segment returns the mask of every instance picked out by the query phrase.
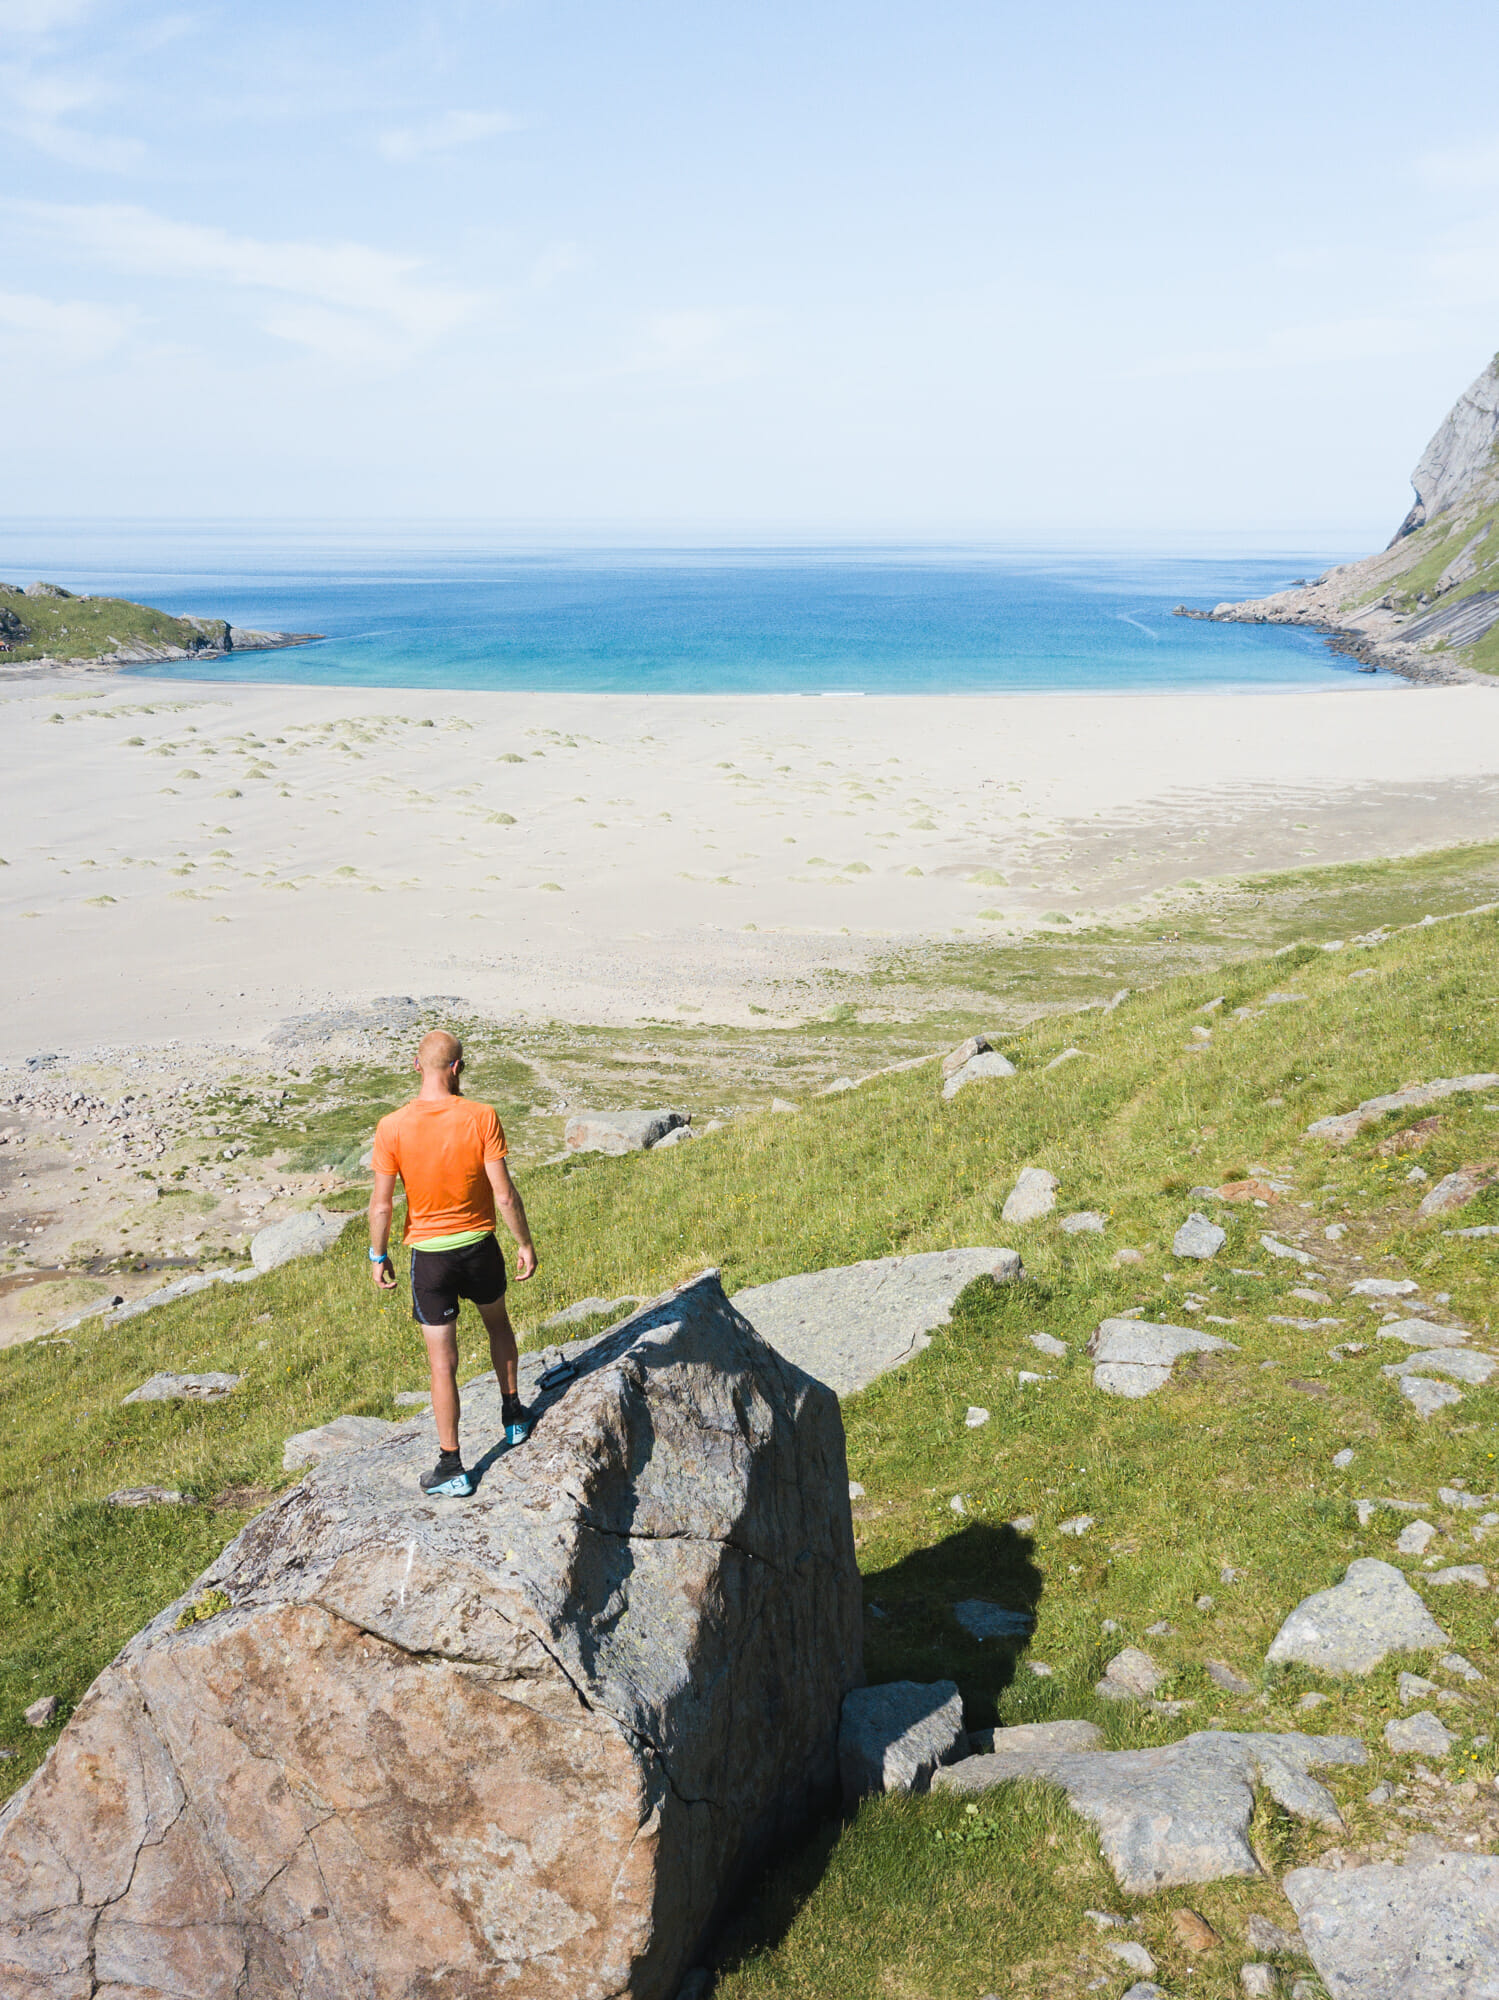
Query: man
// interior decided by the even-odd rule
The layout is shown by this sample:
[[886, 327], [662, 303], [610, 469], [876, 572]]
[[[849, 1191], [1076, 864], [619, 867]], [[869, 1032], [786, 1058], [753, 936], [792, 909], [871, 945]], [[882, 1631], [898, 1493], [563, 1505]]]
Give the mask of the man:
[[410, 1247], [413, 1314], [423, 1332], [430, 1363], [432, 1405], [440, 1450], [438, 1464], [419, 1481], [424, 1491], [439, 1497], [469, 1497], [475, 1489], [460, 1453], [457, 1322], [460, 1299], [474, 1303], [488, 1332], [491, 1357], [501, 1392], [506, 1445], [518, 1445], [529, 1435], [530, 1415], [518, 1399], [517, 1348], [505, 1301], [506, 1269], [495, 1231], [497, 1206], [517, 1246], [516, 1277], [523, 1283], [534, 1274], [537, 1262], [522, 1201], [506, 1166], [507, 1143], [494, 1109], [462, 1098], [463, 1047], [452, 1034], [434, 1029], [421, 1042], [414, 1062], [422, 1081], [416, 1098], [378, 1122], [372, 1156], [374, 1182], [369, 1207], [371, 1276], [378, 1289], [393, 1290], [397, 1281], [388, 1251], [396, 1177], [404, 1182], [407, 1200], [405, 1243]]

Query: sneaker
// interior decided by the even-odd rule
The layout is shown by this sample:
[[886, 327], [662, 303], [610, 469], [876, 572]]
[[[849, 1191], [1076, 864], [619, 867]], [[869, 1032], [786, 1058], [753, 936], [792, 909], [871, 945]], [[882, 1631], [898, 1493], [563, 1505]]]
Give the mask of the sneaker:
[[521, 1444], [529, 1437], [532, 1427], [532, 1414], [528, 1408], [518, 1402], [508, 1405], [504, 1413], [504, 1435], [507, 1448], [512, 1448]]
[[420, 1476], [420, 1488], [431, 1497], [471, 1497], [475, 1490], [471, 1474], [462, 1466], [461, 1461], [455, 1465], [444, 1457], [431, 1471]]

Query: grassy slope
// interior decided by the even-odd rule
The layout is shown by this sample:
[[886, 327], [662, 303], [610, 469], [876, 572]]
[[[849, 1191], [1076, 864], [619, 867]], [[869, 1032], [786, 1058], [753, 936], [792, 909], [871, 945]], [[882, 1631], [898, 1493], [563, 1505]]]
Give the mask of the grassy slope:
[[0, 585], [0, 607], [13, 613], [29, 631], [29, 640], [8, 648], [0, 657], [7, 664], [40, 658], [89, 659], [113, 652], [118, 645], [172, 646], [188, 650], [219, 642], [226, 628], [217, 621], [189, 621], [130, 601], [96, 596], [28, 597], [15, 587]]
[[[1293, 1726], [1308, 1675], [1265, 1671], [1263, 1651], [1285, 1611], [1363, 1552], [1390, 1555], [1398, 1516], [1357, 1529], [1351, 1497], [1386, 1492], [1430, 1502], [1445, 1562], [1474, 1556], [1464, 1524], [1435, 1509], [1439, 1481], [1496, 1487], [1495, 1389], [1423, 1425], [1378, 1373], [1384, 1350], [1334, 1362], [1329, 1342], [1367, 1336], [1375, 1317], [1343, 1294], [1358, 1274], [1408, 1272], [1481, 1331], [1493, 1314], [1492, 1250], [1413, 1219], [1419, 1192], [1368, 1135], [1340, 1154], [1301, 1140], [1308, 1120], [1409, 1080], [1492, 1066], [1499, 923], [1482, 915], [1400, 934], [1372, 951], [1301, 952], [1171, 982], [1115, 1011], [1037, 1022], [1007, 1043], [1022, 1073], [941, 1104], [931, 1068], [883, 1078], [789, 1118], [758, 1114], [686, 1149], [530, 1172], [525, 1187], [545, 1260], [530, 1313], [588, 1293], [654, 1292], [714, 1261], [730, 1286], [855, 1258], [959, 1243], [1015, 1242], [1031, 1282], [985, 1300], [973, 1295], [925, 1356], [847, 1405], [850, 1467], [868, 1493], [856, 1509], [871, 1679], [956, 1677], [971, 1723], [1093, 1714], [1117, 1743], [1164, 1742], [1218, 1717], [1240, 1727]], [[230, 1489], [281, 1484], [281, 1440], [344, 1409], [391, 1416], [393, 1391], [421, 1383], [419, 1352], [401, 1306], [372, 1296], [356, 1228], [331, 1256], [104, 1331], [0, 1353], [3, 1514], [0, 1518], [0, 1740], [21, 1754], [4, 1769], [20, 1779], [56, 1734], [23, 1727], [20, 1707], [49, 1690], [71, 1705], [125, 1636], [180, 1589], [247, 1516]], [[1233, 1931], [1250, 1905], [1287, 1919], [1270, 1884], [1222, 1884], [1133, 1906], [1114, 1889], [1085, 1832], [1046, 1794], [1020, 1794], [976, 1816], [944, 1801], [881, 1802], [818, 1836], [764, 1885], [725, 1950], [721, 1995], [972, 2000], [976, 1993], [1078, 1992], [1109, 1963], [1089, 1954], [1084, 1907], [1136, 1908], [1168, 1981], [1186, 1969], [1166, 1914], [1185, 1899]], [[1179, 1321], [1194, 1282], [1240, 1352], [1193, 1367], [1143, 1405], [1100, 1398], [1076, 1349], [1105, 1313], [1133, 1308]], [[1282, 1170], [1296, 1190], [1272, 1211], [1226, 1210], [1230, 1245], [1213, 1266], [1178, 1270], [1166, 1247], [1197, 1183], [1217, 1183], [1256, 1165]], [[1363, 1736], [1373, 1766], [1332, 1780], [1357, 1836], [1375, 1837], [1364, 1793], [1387, 1764], [1378, 1731], [1395, 1706], [1393, 1668], [1332, 1694], [1313, 1726]], [[1194, 1707], [1180, 1719], [1105, 1708], [1090, 1691], [1105, 1659], [1123, 1641], [1147, 1644]], [[1031, 1161], [1062, 1174], [1064, 1206], [1105, 1210], [1106, 1238], [1003, 1226], [997, 1212], [1018, 1168]], [[1023, 1655], [966, 1640], [949, 1607], [966, 1594], [1039, 1605], [1033, 1676]], [[223, 1406], [120, 1406], [122, 1393], [163, 1366], [245, 1371], [246, 1386]], [[1454, 1099], [1422, 1160], [1430, 1176], [1495, 1153], [1496, 1114]], [[1499, 1667], [1486, 1599], [1449, 1590], [1439, 1608], [1456, 1644], [1491, 1675]], [[224, 1506], [132, 1513], [99, 1504], [112, 1487], [149, 1481], [225, 1497]], [[1266, 1222], [1315, 1250], [1333, 1305], [1291, 1300], [1302, 1273], [1258, 1248]], [[1307, 996], [1219, 1026], [1203, 1051], [1186, 1046], [1205, 999], [1250, 1004], [1274, 988]], [[1493, 1699], [1485, 1686], [1461, 1716], [1463, 1769], [1492, 1770]], [[1328, 1841], [1271, 1814], [1257, 1830], [1267, 1860], [1284, 1864]], [[1192, 1991], [1227, 1998], [1243, 1954], [1200, 1966]], [[1204, 1677], [1207, 1657], [1234, 1665], [1258, 1692], [1236, 1700]], [[1273, 1315], [1337, 1314], [1346, 1326], [1305, 1332], [1267, 1324]], [[1042, 1328], [1070, 1342], [1069, 1360], [1043, 1361], [1025, 1337]], [[1083, 1539], [1058, 1537], [1060, 1521], [1086, 1511], [1097, 1524]], [[1144, 1266], [1115, 1270], [1111, 1251], [1124, 1242], [1146, 1250]], [[1499, 1194], [1480, 1197], [1462, 1220], [1499, 1219]], [[1047, 1058], [1069, 1042], [1086, 1054], [1047, 1074]], [[1352, 1224], [1339, 1247], [1321, 1237], [1332, 1217]], [[970, 1402], [993, 1412], [987, 1426], [964, 1427]], [[1357, 1455], [1346, 1475], [1329, 1462], [1348, 1443]], [[1020, 1367], [1054, 1377], [1023, 1389]], [[483, 1366], [470, 1326], [465, 1359]], [[1175, 1636], [1143, 1637], [1163, 1617]]]

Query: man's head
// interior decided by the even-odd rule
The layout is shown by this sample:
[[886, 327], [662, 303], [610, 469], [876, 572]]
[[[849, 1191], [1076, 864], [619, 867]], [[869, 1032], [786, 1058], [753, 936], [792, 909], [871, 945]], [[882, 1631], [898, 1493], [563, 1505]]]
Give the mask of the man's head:
[[438, 1077], [462, 1065], [462, 1044], [453, 1034], [442, 1030], [432, 1030], [421, 1040], [416, 1057], [416, 1065], [425, 1079]]

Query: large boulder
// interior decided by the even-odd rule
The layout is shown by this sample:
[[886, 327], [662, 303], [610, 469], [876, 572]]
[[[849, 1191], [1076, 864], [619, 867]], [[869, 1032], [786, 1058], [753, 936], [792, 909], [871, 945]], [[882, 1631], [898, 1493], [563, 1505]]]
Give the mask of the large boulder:
[[1414, 1841], [1407, 1861], [1343, 1869], [1304, 1867], [1285, 1874], [1281, 1886], [1297, 1915], [1302, 1939], [1333, 2000], [1474, 2000], [1495, 1992], [1494, 1969], [1499, 1963], [1499, 1856], [1440, 1851], [1427, 1836], [1419, 1853]]
[[604, 1113], [600, 1112], [583, 1113], [567, 1121], [564, 1131], [564, 1144], [569, 1151], [596, 1151], [612, 1155], [648, 1149], [656, 1145], [670, 1132], [691, 1124], [691, 1114], [674, 1110], [658, 1109]]
[[1367, 1674], [1392, 1652], [1441, 1650], [1452, 1643], [1399, 1570], [1375, 1558], [1360, 1558], [1349, 1565], [1341, 1583], [1309, 1595], [1288, 1615], [1266, 1654], [1270, 1664], [1301, 1664], [1329, 1674]]
[[[320, 1464], [240, 1535], [188, 1592], [136, 1636], [88, 1692], [39, 1774], [0, 1815], [0, 1995], [57, 2000], [248, 2000], [265, 1996], [566, 2000], [668, 2000], [724, 1900], [757, 1862], [838, 1793], [837, 1738], [842, 1697], [861, 1680], [861, 1606], [837, 1399], [763, 1343], [709, 1273], [573, 1352], [579, 1374], [560, 1390], [536, 1395], [537, 1426], [526, 1445], [478, 1458], [481, 1485], [471, 1501], [431, 1501], [417, 1485], [436, 1448], [429, 1420]], [[498, 1390], [489, 1377], [464, 1391], [465, 1434], [501, 1435]], [[522, 1388], [532, 1395], [539, 1359], [528, 1356]]]
[[251, 1240], [250, 1255], [255, 1272], [266, 1273], [300, 1257], [321, 1254], [337, 1240], [353, 1218], [352, 1213], [337, 1214], [317, 1208], [296, 1213], [257, 1232]]

